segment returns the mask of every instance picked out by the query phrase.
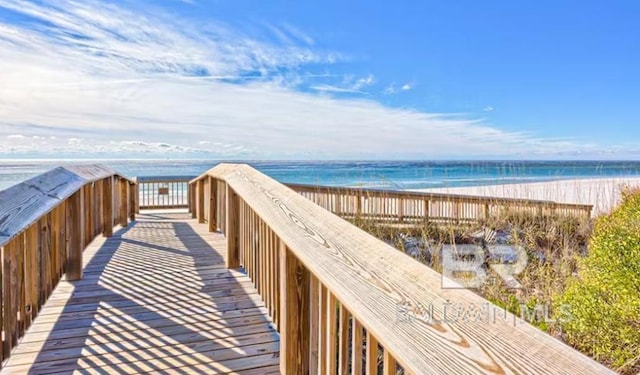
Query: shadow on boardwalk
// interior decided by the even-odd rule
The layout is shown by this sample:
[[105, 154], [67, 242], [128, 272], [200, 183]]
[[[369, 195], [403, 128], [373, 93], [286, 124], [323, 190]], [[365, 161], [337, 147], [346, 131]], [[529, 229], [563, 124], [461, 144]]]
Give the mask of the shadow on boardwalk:
[[165, 373], [232, 373], [255, 374], [278, 373], [279, 338], [272, 326], [258, 294], [245, 274], [225, 268], [226, 253], [224, 237], [219, 233], [208, 233], [205, 225], [196, 223], [185, 215], [179, 219], [159, 215], [143, 217], [106, 240], [99, 239], [85, 251], [85, 258], [91, 258], [84, 268], [84, 279], [73, 283], [61, 282], [2, 373], [48, 374], [53, 373], [138, 373], [142, 372]]

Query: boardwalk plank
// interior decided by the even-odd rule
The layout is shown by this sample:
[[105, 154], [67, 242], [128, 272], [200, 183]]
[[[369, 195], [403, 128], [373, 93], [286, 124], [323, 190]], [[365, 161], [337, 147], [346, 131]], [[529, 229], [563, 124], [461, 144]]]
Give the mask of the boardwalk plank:
[[278, 374], [279, 354], [279, 339], [263, 302], [247, 276], [241, 272], [226, 269], [226, 242], [220, 232], [209, 233], [207, 224], [200, 224], [186, 215], [156, 216], [143, 216], [126, 228], [118, 230], [111, 238], [98, 238], [83, 252], [84, 278], [74, 282], [64, 281], [59, 284], [4, 368], [1, 374], [124, 373], [161, 372], [165, 373]]

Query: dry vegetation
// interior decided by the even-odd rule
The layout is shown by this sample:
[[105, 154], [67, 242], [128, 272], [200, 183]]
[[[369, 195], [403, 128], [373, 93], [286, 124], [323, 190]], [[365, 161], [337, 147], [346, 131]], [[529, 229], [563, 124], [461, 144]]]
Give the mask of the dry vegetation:
[[[550, 305], [550, 316], [557, 317], [560, 303], [570, 304], [572, 309], [584, 310], [581, 300], [569, 293], [585, 293], [577, 288], [586, 274], [585, 261], [591, 258], [588, 249], [594, 246], [600, 229], [611, 222], [609, 215], [596, 220], [594, 236], [594, 220], [557, 216], [539, 216], [527, 214], [516, 214], [506, 211], [481, 223], [464, 225], [440, 225], [429, 223], [412, 227], [395, 227], [366, 220], [354, 220], [354, 224], [383, 240], [406, 252], [441, 273], [441, 249], [443, 244], [469, 244], [506, 243], [525, 247], [528, 257], [528, 264], [524, 271], [517, 277], [522, 285], [522, 289], [510, 289], [497, 277], [491, 279], [498, 282], [487, 283], [476, 292], [499, 306], [505, 307], [519, 316], [522, 312], [521, 304], [531, 307], [539, 304]], [[632, 374], [640, 370], [640, 335], [628, 334], [622, 337], [614, 332], [603, 336], [603, 331], [608, 329], [593, 311], [591, 316], [584, 318], [582, 313], [574, 314], [577, 318], [570, 324], [560, 318], [555, 322], [542, 319], [531, 323], [552, 335], [561, 339], [606, 365], [624, 374]], [[620, 313], [630, 320], [621, 323], [640, 333], [640, 309], [637, 315]], [[640, 284], [636, 276], [630, 287], [638, 297], [631, 302], [640, 304]], [[600, 285], [600, 289], [595, 289], [596, 296], [607, 292], [610, 285]], [[636, 191], [635, 208], [636, 215], [640, 206], [640, 192]], [[599, 337], [605, 337], [609, 340], [624, 340], [603, 345]], [[640, 267], [640, 255], [636, 255], [636, 264], [633, 269]], [[607, 238], [608, 242], [623, 241], [624, 238]], [[640, 243], [630, 245], [637, 253]], [[587, 264], [593, 267], [598, 262], [593, 260]], [[583, 344], [583, 340], [590, 340], [591, 346]], [[634, 194], [628, 193], [625, 202], [633, 201], [628, 197]], [[637, 214], [636, 225], [640, 222], [640, 214]], [[593, 276], [602, 283], [602, 277]]]

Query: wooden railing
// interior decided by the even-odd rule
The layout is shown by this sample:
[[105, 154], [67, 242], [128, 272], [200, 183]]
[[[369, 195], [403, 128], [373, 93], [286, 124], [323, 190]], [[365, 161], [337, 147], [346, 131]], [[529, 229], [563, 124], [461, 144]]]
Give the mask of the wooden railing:
[[137, 207], [137, 213], [141, 209], [188, 208], [188, 184], [195, 176], [161, 176], [145, 177], [135, 177], [137, 192], [139, 199], [139, 207]]
[[506, 213], [518, 213], [542, 216], [551, 215], [591, 218], [592, 205], [585, 205], [562, 203], [547, 201], [444, 194], [353, 188], [287, 184], [290, 188], [324, 208], [344, 218], [362, 218], [381, 222], [402, 223], [444, 222], [474, 222], [488, 219]]
[[[220, 164], [190, 183], [190, 209], [200, 222], [208, 222], [210, 231], [221, 230], [226, 236], [228, 252], [227, 263], [228, 268], [242, 268], [251, 278], [280, 334], [280, 365], [282, 374], [377, 374], [380, 366], [384, 374], [394, 374], [401, 368], [410, 374], [511, 374], [520, 373], [543, 374], [596, 374], [611, 373], [606, 368], [468, 290], [441, 288], [442, 276], [426, 266], [334, 215], [290, 189], [246, 165]], [[450, 314], [461, 307], [473, 312], [472, 306], [486, 308], [487, 315], [447, 318], [447, 307]]]
[[0, 363], [9, 358], [11, 352], [36, 317], [64, 273], [67, 280], [79, 280], [82, 276], [82, 251], [97, 235], [111, 236], [115, 225], [126, 226], [128, 219], [135, 220], [135, 198], [133, 182], [105, 167], [97, 165], [57, 168], [0, 192], [0, 244], [2, 255], [0, 270], [2, 345], [0, 352]]

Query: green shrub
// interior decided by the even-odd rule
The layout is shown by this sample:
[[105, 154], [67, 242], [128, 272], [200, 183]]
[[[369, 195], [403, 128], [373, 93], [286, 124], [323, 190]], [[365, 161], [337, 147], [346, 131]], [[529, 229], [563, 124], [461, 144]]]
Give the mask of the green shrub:
[[578, 275], [570, 281], [564, 293], [555, 300], [556, 305], [567, 304], [571, 306], [572, 319], [561, 323], [565, 339], [570, 344], [622, 373], [634, 373], [640, 370], [640, 190], [625, 192], [620, 206], [610, 214], [597, 219], [589, 245], [589, 255], [578, 261]]

